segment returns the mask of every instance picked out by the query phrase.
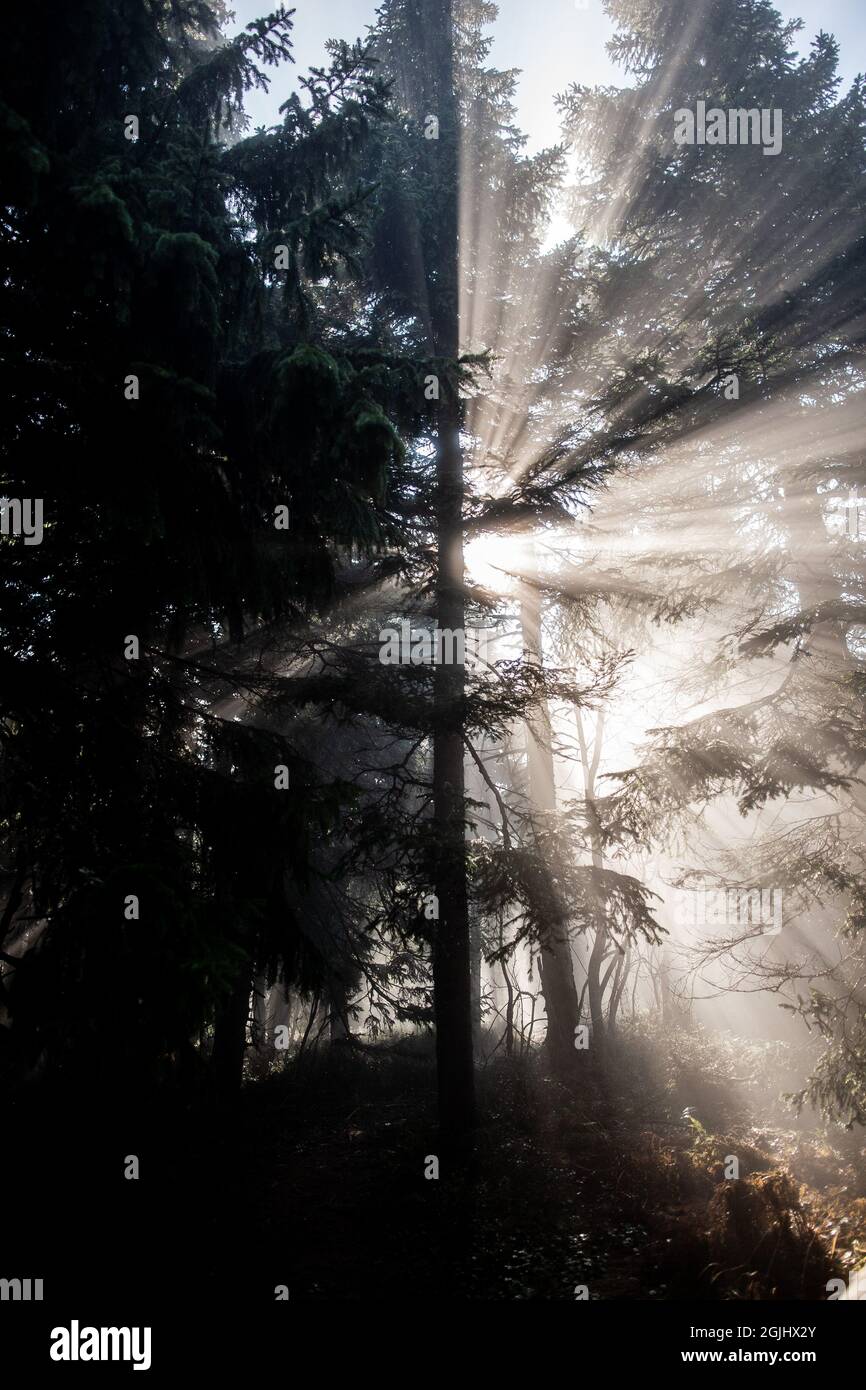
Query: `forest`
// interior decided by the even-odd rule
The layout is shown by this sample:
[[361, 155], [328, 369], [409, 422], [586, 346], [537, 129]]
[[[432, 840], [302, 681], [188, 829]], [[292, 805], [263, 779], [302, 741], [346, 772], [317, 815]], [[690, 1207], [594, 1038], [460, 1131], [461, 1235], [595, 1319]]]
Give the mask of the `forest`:
[[[495, 66], [498, 6], [490, 0], [382, 0], [355, 32], [333, 32], [322, 67], [295, 61], [302, 1], [239, 24], [225, 0], [30, 0], [6, 10], [0, 60], [3, 449], [0, 520], [0, 1060], [3, 1325], [36, 1295], [52, 1324], [110, 1313], [135, 1326], [148, 1299], [213, 1308], [230, 1285], [235, 1312], [312, 1302], [450, 1300], [686, 1303], [690, 1323], [766, 1305], [866, 1299], [866, 78], [841, 79], [839, 42], [760, 0], [603, 0], [617, 82], [549, 89], [559, 141], [536, 148], [518, 122], [519, 71]], [[258, 125], [246, 108], [267, 94], [279, 115]]]

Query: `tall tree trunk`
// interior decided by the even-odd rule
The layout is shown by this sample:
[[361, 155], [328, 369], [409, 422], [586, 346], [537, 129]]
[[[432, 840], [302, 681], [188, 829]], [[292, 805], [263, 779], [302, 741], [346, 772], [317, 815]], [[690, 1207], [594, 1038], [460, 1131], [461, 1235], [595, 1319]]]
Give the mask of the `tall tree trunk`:
[[328, 1034], [330, 1042], [339, 1041], [344, 1041], [351, 1037], [351, 1031], [348, 1010], [348, 994], [343, 979], [336, 974], [332, 974], [329, 978], [328, 985], [329, 1007]]
[[473, 1052], [476, 1057], [480, 1054], [482, 1022], [482, 924], [478, 915], [474, 914], [470, 921], [470, 980], [473, 1042]]
[[[595, 800], [595, 779], [601, 755], [604, 726], [604, 711], [599, 713], [591, 754], [585, 731], [581, 711], [576, 710], [576, 720], [584, 782], [584, 801], [588, 824], [593, 869], [601, 871], [604, 866], [602, 837]], [[608, 932], [603, 903], [599, 900], [594, 942], [587, 965], [587, 984], [593, 1047], [599, 1055], [603, 1052], [606, 1030], [603, 1001], [604, 987], [601, 977], [601, 968], [608, 946]]]
[[268, 989], [267, 976], [265, 972], [261, 971], [255, 975], [253, 983], [252, 1015], [253, 1025], [252, 1034], [254, 1043], [258, 1052], [262, 1053], [266, 1050], [268, 1041], [267, 1030], [267, 1007]]
[[[234, 945], [239, 948], [238, 961], [234, 968], [230, 989], [216, 1009], [214, 1021], [214, 1041], [211, 1056], [211, 1067], [217, 1091], [227, 1096], [239, 1091], [242, 1083], [247, 1030], [254, 979], [254, 952], [249, 929], [235, 905], [237, 887], [231, 872], [228, 852], [231, 836], [231, 827], [224, 823], [212, 848], [215, 899], [226, 916], [226, 925], [231, 931]], [[227, 781], [231, 776], [231, 757], [228, 744], [220, 739], [215, 750], [215, 768]]]
[[[575, 1032], [579, 1021], [577, 996], [569, 941], [563, 933], [557, 937], [552, 931], [540, 946], [540, 978], [547, 1019], [547, 1046], [552, 1064], [559, 1070], [573, 1063]], [[545, 813], [556, 811], [556, 792], [549, 711], [546, 700], [541, 700], [531, 721], [527, 719], [527, 753], [529, 794], [539, 827]], [[539, 589], [531, 582], [521, 584], [520, 613], [524, 660], [542, 665], [541, 612]], [[528, 574], [529, 582], [537, 576]]]
[[[458, 1137], [473, 1128], [475, 1116], [469, 922], [465, 833], [464, 756], [464, 662], [437, 663], [434, 676], [433, 807], [437, 840], [435, 878], [439, 917], [432, 950], [440, 1126], [444, 1133]], [[430, 281], [435, 355], [456, 367], [459, 356], [459, 140], [453, 52], [454, 36], [451, 0], [440, 0], [441, 23], [435, 36], [439, 137], [435, 144], [437, 215], [439, 226], [434, 274]], [[464, 477], [460, 435], [462, 409], [455, 380], [440, 383], [436, 468], [437, 582], [437, 617], [439, 629], [463, 635], [465, 631], [463, 528]], [[441, 641], [440, 653], [447, 655], [447, 643]]]
[[624, 953], [618, 959], [608, 1006], [608, 1031], [612, 1037], [616, 1029], [617, 1019], [620, 1003], [628, 981], [632, 966], [632, 947], [627, 947]]
[[236, 1093], [240, 1088], [243, 1076], [243, 1063], [246, 1046], [246, 1034], [252, 985], [251, 968], [239, 970], [231, 991], [218, 1010], [215, 1019], [214, 1041], [211, 1062], [218, 1090], [224, 1094]]
[[603, 1049], [605, 1034], [605, 1023], [603, 1003], [603, 990], [601, 982], [601, 967], [607, 942], [607, 933], [604, 925], [600, 925], [596, 930], [595, 940], [590, 955], [588, 965], [588, 994], [593, 1048], [600, 1053]]

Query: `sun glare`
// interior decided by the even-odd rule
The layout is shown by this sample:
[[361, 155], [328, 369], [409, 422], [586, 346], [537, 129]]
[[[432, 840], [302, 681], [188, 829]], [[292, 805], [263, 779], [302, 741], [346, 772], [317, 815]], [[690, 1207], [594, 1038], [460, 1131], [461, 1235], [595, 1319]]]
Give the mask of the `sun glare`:
[[517, 578], [525, 564], [525, 542], [513, 535], [499, 535], [491, 534], [470, 539], [465, 548], [465, 562], [467, 578], [473, 583], [498, 594], [507, 595], [513, 592]]

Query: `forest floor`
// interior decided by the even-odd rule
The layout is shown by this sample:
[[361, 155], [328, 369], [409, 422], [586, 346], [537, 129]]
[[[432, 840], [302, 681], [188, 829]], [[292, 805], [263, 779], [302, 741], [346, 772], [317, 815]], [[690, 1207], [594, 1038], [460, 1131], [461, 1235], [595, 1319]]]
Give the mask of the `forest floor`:
[[[451, 1297], [457, 1299], [827, 1299], [827, 1280], [843, 1276], [866, 1257], [866, 1150], [862, 1136], [823, 1130], [809, 1114], [797, 1125], [789, 1110], [774, 1104], [772, 1068], [759, 1048], [748, 1058], [758, 1075], [731, 1081], [725, 1072], [742, 1071], [748, 1046], [715, 1047], [704, 1035], [682, 1032], [665, 1040], [636, 1037], [620, 1042], [603, 1069], [576, 1055], [574, 1076], [558, 1081], [545, 1072], [541, 1057], [491, 1062], [480, 1076], [480, 1125], [471, 1158], [451, 1161], [436, 1142], [431, 1058], [402, 1044], [355, 1053], [335, 1048], [247, 1089], [243, 1098], [250, 1227], [267, 1233], [267, 1278], [300, 1298]], [[431, 1156], [439, 1157], [439, 1179], [424, 1178]], [[724, 1178], [732, 1156], [738, 1160], [740, 1181]]]
[[[270, 1303], [282, 1284], [291, 1300], [606, 1300], [827, 1299], [827, 1280], [844, 1277], [866, 1260], [866, 1149], [863, 1134], [824, 1127], [809, 1113], [798, 1122], [777, 1097], [785, 1085], [785, 1050], [780, 1046], [714, 1040], [697, 1030], [642, 1030], [619, 1040], [603, 1067], [579, 1053], [567, 1081], [552, 1078], [541, 1054], [511, 1061], [495, 1056], [479, 1073], [479, 1126], [472, 1154], [450, 1158], [436, 1139], [433, 1057], [426, 1041], [322, 1048], [262, 1080], [249, 1082], [232, 1106], [164, 1094], [144, 1105], [120, 1093], [110, 1106], [59, 1098], [47, 1121], [44, 1095], [20, 1098], [16, 1134], [4, 1148], [4, 1192], [22, 1197], [5, 1205], [4, 1244], [8, 1260], [94, 1293], [115, 1278], [183, 1305], [196, 1298]], [[140, 1179], [127, 1182], [123, 1168], [132, 1153], [140, 1160]], [[724, 1177], [732, 1155], [739, 1161], [739, 1181]], [[432, 1156], [439, 1158], [439, 1178], [426, 1178]]]

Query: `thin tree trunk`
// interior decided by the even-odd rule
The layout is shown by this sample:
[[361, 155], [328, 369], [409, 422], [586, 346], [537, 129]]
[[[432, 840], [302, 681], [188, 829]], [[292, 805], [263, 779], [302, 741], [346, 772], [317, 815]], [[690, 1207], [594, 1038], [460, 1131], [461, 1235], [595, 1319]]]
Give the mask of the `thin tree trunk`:
[[616, 1029], [616, 1019], [622, 994], [628, 977], [630, 961], [628, 951], [618, 956], [608, 1006], [608, 1015], [607, 1022], [608, 1032], [612, 1037]]
[[321, 995], [321, 990], [317, 988], [310, 1009], [308, 1018], [298, 1052], [298, 1058], [300, 1058], [304, 1052], [315, 1020], [318, 1013]]
[[348, 997], [344, 982], [341, 978], [332, 974], [328, 982], [329, 1007], [328, 1028], [329, 1042], [344, 1041], [351, 1037], [351, 1031], [348, 1013]]
[[246, 1036], [252, 983], [251, 970], [240, 969], [231, 992], [216, 1014], [214, 1040], [211, 1062], [218, 1089], [225, 1095], [239, 1091], [243, 1077], [243, 1064], [246, 1047]]
[[[552, 931], [540, 945], [539, 971], [547, 1021], [546, 1043], [552, 1065], [559, 1070], [573, 1063], [575, 1033], [579, 1021], [577, 996], [569, 941], [564, 934], [556, 936]], [[527, 720], [527, 754], [529, 791], [533, 812], [537, 816], [538, 828], [545, 813], [556, 811], [555, 777], [549, 712], [546, 700], [541, 700], [533, 720]], [[529, 574], [521, 587], [520, 617], [525, 661], [542, 665], [541, 614], [539, 590], [531, 581], [536, 576]]]
[[254, 978], [252, 996], [252, 1039], [257, 1052], [263, 1054], [267, 1047], [267, 1003], [268, 989], [267, 978], [265, 972], [258, 972]]
[[603, 1004], [603, 989], [600, 974], [607, 938], [606, 927], [602, 924], [597, 927], [595, 939], [588, 963], [588, 994], [593, 1046], [598, 1053], [603, 1050], [605, 1034], [605, 1024]]
[[513, 1055], [514, 1033], [514, 1011], [515, 1003], [513, 985], [506, 964], [503, 960], [502, 967], [506, 993], [505, 1043], [506, 1055], [509, 1059]]
[[482, 1019], [482, 930], [480, 918], [475, 914], [470, 921], [470, 966], [471, 978], [470, 982], [471, 994], [473, 1045], [473, 1052], [476, 1057], [480, 1054]]
[[[459, 1137], [473, 1128], [475, 1118], [469, 912], [466, 874], [463, 707], [465, 676], [463, 659], [437, 663], [434, 676], [433, 807], [437, 840], [435, 878], [439, 915], [432, 953], [440, 1126], [445, 1134]], [[456, 366], [459, 357], [458, 122], [453, 70], [453, 28], [451, 0], [441, 0], [441, 27], [434, 37], [438, 54], [436, 77], [440, 138], [435, 143], [437, 215], [441, 229], [432, 290], [434, 347], [438, 357]], [[464, 635], [463, 462], [460, 439], [461, 405], [455, 382], [441, 382], [436, 461], [437, 586], [437, 619], [440, 630]], [[447, 643], [441, 639], [441, 655], [447, 654]]]
[[[595, 801], [595, 779], [600, 759], [604, 725], [604, 712], [599, 712], [591, 756], [580, 710], [576, 710], [576, 719], [584, 781], [584, 798], [589, 828], [592, 868], [601, 872], [604, 866], [602, 840]], [[601, 902], [598, 910], [594, 941], [587, 965], [587, 986], [593, 1047], [599, 1055], [603, 1052], [606, 1030], [603, 1002], [604, 984], [601, 979], [601, 966], [606, 954], [609, 934]]]

